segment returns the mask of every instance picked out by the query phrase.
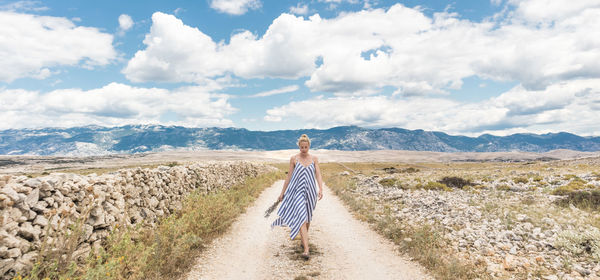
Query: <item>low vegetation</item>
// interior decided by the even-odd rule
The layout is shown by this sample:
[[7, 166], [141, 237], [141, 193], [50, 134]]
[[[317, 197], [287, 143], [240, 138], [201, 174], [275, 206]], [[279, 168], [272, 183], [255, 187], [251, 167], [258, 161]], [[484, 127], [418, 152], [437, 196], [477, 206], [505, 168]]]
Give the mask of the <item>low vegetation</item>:
[[573, 191], [568, 193], [567, 196], [557, 201], [558, 204], [566, 207], [570, 205], [573, 205], [581, 209], [600, 210], [600, 190], [590, 190], [586, 191]]
[[[429, 270], [438, 279], [470, 279], [481, 277], [479, 268], [471, 264], [460, 262], [458, 258], [445, 248], [441, 230], [431, 226], [426, 225], [414, 227], [407, 227], [390, 215], [389, 208], [384, 207], [383, 213], [377, 210], [379, 208], [376, 202], [362, 198], [352, 192], [357, 186], [350, 176], [339, 175], [342, 171], [347, 171], [345, 167], [335, 163], [321, 164], [324, 181], [344, 202], [352, 211], [357, 218], [368, 222], [381, 234], [396, 243], [402, 250]], [[357, 173], [373, 175], [378, 164], [353, 163], [346, 165]], [[445, 185], [439, 182], [429, 181], [422, 185], [422, 189], [451, 190]]]
[[[65, 259], [53, 253], [53, 248], [44, 248], [30, 275], [21, 279], [174, 279], [189, 268], [195, 258], [210, 241], [225, 231], [240, 213], [260, 194], [263, 189], [284, 178], [284, 173], [279, 171], [261, 175], [255, 178], [249, 178], [243, 183], [226, 190], [209, 194], [195, 192], [189, 195], [183, 204], [182, 210], [161, 220], [156, 228], [140, 226], [135, 228], [116, 226], [112, 229], [103, 247], [97, 251], [90, 254], [83, 262], [78, 264], [75, 260]], [[74, 225], [66, 243], [76, 243], [80, 231], [77, 226], [81, 222]], [[61, 255], [72, 256], [73, 252], [71, 251]], [[66, 246], [67, 250], [75, 246]]]
[[451, 177], [444, 177], [438, 182], [445, 185], [448, 187], [453, 188], [457, 188], [461, 189], [465, 187], [466, 186], [470, 186], [474, 185], [473, 183], [460, 177], [453, 176]]
[[357, 218], [367, 221], [382, 235], [396, 243], [403, 252], [423, 265], [437, 279], [552, 279], [553, 275], [563, 279], [592, 276], [600, 277], [600, 230], [600, 162], [598, 158], [581, 160], [514, 163], [485, 162], [479, 163], [419, 163], [417, 172], [399, 172], [413, 166], [399, 163], [330, 163], [321, 165], [325, 182], [348, 206]]

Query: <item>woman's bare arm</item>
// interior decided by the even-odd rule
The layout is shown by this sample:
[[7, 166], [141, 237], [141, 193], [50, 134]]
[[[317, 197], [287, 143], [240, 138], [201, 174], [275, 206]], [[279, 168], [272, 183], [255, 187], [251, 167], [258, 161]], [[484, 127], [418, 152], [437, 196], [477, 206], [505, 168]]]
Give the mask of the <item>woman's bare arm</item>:
[[292, 174], [295, 166], [294, 156], [293, 155], [290, 159], [289, 171], [288, 172], [287, 177], [284, 183], [282, 191], [279, 197], [279, 201], [282, 201], [285, 192], [291, 179]]
[[323, 195], [322, 191], [323, 189], [323, 185], [320, 168], [318, 162], [318, 158], [315, 156], [313, 156], [313, 158], [315, 165], [315, 173], [318, 185], [319, 185], [319, 190], [318, 194], [319, 200], [321, 199]]

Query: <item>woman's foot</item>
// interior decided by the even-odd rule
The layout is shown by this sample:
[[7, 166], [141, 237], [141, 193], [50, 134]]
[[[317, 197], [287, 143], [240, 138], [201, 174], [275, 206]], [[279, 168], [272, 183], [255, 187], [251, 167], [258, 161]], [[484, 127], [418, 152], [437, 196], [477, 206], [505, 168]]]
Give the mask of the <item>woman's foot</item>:
[[302, 259], [303, 257], [306, 261], [307, 260], [311, 257], [310, 256], [308, 252], [306, 252], [302, 254]]

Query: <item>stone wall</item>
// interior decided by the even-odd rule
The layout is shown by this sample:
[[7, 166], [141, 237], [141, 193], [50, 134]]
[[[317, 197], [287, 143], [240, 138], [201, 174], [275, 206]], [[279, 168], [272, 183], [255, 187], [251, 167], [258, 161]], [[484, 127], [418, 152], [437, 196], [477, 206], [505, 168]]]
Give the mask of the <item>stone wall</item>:
[[228, 188], [250, 176], [256, 176], [272, 169], [268, 166], [245, 162], [223, 162], [219, 163], [201, 163], [184, 166], [160, 166], [154, 169], [122, 169], [112, 173], [97, 175], [81, 175], [69, 173], [54, 173], [44, 177], [30, 178], [23, 176], [0, 176], [0, 271], [1, 279], [8, 279], [16, 273], [29, 271], [36, 259], [43, 244], [52, 244], [58, 247], [65, 246], [66, 236], [75, 221], [79, 219], [86, 220], [81, 229], [83, 239], [76, 243], [74, 258], [85, 258], [92, 249], [102, 246], [102, 241], [108, 236], [110, 228], [118, 224], [122, 226], [143, 224], [147, 226], [153, 226], [161, 216], [167, 215], [181, 208], [183, 200], [187, 194], [196, 189], [206, 193], [219, 189]]

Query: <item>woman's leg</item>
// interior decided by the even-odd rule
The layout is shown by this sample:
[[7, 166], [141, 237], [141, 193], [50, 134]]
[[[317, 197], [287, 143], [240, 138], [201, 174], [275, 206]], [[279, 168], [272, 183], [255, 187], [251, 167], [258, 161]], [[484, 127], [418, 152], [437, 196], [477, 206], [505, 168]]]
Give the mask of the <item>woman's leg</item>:
[[301, 241], [302, 244], [304, 249], [304, 254], [308, 254], [309, 253], [308, 242], [308, 238], [307, 223], [304, 223], [301, 227], [300, 229]]

